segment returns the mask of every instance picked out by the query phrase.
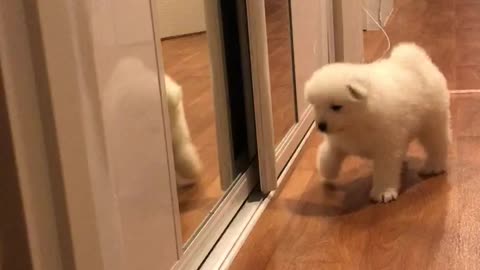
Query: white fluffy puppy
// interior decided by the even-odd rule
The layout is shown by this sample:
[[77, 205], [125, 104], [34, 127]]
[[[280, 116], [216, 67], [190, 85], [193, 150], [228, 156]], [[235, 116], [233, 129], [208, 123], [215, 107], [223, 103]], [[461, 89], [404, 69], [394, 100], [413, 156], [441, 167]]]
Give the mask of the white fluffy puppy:
[[353, 64], [339, 63], [328, 65], [315, 72], [306, 84], [305, 93], [307, 101], [314, 106], [318, 129], [326, 135], [318, 151], [318, 169], [327, 182], [335, 181], [343, 160], [348, 155], [354, 155], [374, 160], [373, 186], [370, 194], [372, 200], [379, 202], [388, 202], [397, 198], [400, 186], [401, 168], [409, 143], [417, 138], [424, 147], [428, 156], [420, 175], [431, 175], [446, 172], [448, 146], [450, 137], [449, 118], [449, 95], [445, 78], [423, 49], [411, 43], [403, 43], [394, 48], [389, 58], [369, 64]]

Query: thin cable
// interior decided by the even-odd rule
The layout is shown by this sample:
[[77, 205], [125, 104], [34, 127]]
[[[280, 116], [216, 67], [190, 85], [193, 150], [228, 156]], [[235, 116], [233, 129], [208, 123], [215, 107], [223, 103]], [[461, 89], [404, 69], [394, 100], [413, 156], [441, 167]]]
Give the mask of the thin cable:
[[383, 54], [380, 58], [382, 58], [387, 54], [391, 47], [391, 42], [389, 37], [385, 30], [381, 25], [373, 16], [365, 7], [362, 7], [363, 11], [369, 16], [380, 29], [383, 33], [387, 41], [387, 47]]

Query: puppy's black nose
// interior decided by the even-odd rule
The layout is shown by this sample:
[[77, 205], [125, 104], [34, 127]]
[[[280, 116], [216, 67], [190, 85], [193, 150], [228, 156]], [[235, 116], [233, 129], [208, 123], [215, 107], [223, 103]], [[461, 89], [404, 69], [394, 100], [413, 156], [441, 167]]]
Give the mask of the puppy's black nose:
[[317, 124], [318, 129], [322, 132], [326, 132], [328, 128], [327, 129], [327, 124], [325, 122], [321, 122]]

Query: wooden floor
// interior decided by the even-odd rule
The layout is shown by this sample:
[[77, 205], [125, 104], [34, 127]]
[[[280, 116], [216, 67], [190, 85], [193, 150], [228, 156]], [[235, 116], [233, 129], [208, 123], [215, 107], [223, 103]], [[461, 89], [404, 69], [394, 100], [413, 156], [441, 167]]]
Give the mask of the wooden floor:
[[480, 98], [480, 94], [457, 95], [452, 98], [453, 141], [451, 145], [449, 171], [448, 175], [423, 180], [416, 175], [423, 160], [423, 153], [419, 147], [414, 145], [409, 153], [408, 161], [403, 173], [404, 188], [398, 200], [389, 204], [371, 204], [368, 198], [368, 192], [371, 185], [371, 164], [355, 159], [348, 160], [342, 171], [338, 187], [331, 190], [322, 186], [314, 167], [317, 146], [322, 140], [317, 132], [310, 138], [293, 171], [265, 211], [237, 256], [231, 268], [240, 270], [249, 269], [420, 269], [480, 269], [480, 257], [480, 178]]
[[[205, 169], [197, 185], [191, 187], [178, 190], [180, 207], [183, 241], [187, 241], [223, 195], [220, 184], [215, 121], [215, 117], [211, 79], [211, 70], [207, 37], [205, 33], [198, 34], [163, 40], [162, 44], [165, 72], [169, 75], [183, 87], [185, 112], [194, 143], [199, 150], [199, 154]], [[293, 85], [291, 56], [290, 51], [290, 39], [287, 1], [266, 0], [268, 41], [274, 128], [274, 138], [276, 143], [280, 142], [289, 129], [295, 122], [295, 99]]]
[[[198, 185], [191, 188], [179, 190], [179, 196], [183, 239], [187, 240], [193, 233], [223, 194], [220, 187], [215, 124], [208, 46], [205, 33], [166, 40], [162, 42], [166, 72], [183, 86], [186, 115], [195, 145], [199, 148], [200, 155], [205, 165], [205, 170]], [[397, 0], [397, 6], [386, 29], [394, 45], [401, 41], [415, 41], [427, 49], [448, 79], [450, 89], [480, 89], [480, 0]], [[295, 120], [294, 107], [294, 96], [292, 88], [290, 45], [288, 41], [289, 36], [288, 15], [284, 1], [266, 0], [269, 58], [271, 71], [272, 99], [275, 143], [279, 142]], [[371, 61], [381, 56], [386, 46], [382, 32], [365, 32], [365, 59]]]
[[[268, 206], [234, 261], [231, 269], [447, 269], [480, 269], [480, 202], [477, 198], [480, 191], [480, 93], [464, 95], [453, 95], [451, 108], [454, 140], [451, 144], [449, 174], [428, 179], [420, 179], [416, 174], [424, 158], [423, 152], [419, 146], [414, 144], [411, 148], [403, 174], [403, 190], [398, 200], [388, 205], [369, 203], [368, 194], [371, 184], [371, 163], [351, 158], [344, 165], [338, 187], [334, 189], [327, 189], [320, 184], [314, 162], [318, 145], [321, 141], [320, 135], [315, 132], [309, 139], [293, 170]], [[386, 29], [394, 44], [404, 41], [413, 41], [425, 47], [435, 62], [447, 76], [450, 89], [480, 89], [480, 0], [397, 0], [397, 7]], [[381, 32], [367, 32], [364, 37], [366, 61], [373, 61], [382, 55], [386, 44]]]
[[[403, 41], [413, 41], [424, 47], [432, 57], [433, 60], [447, 77], [450, 89], [480, 89], [480, 1], [476, 0], [396, 0], [396, 5], [393, 15], [385, 29], [390, 37], [393, 45]], [[372, 61], [381, 56], [386, 47], [386, 41], [381, 31], [369, 31], [364, 34], [365, 54], [366, 61]]]

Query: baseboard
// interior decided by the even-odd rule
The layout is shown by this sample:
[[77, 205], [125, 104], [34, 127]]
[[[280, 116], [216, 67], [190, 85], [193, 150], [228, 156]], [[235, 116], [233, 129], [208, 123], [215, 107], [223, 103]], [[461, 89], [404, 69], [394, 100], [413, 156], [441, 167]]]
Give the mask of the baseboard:
[[450, 94], [467, 94], [480, 93], [480, 89], [466, 89], [462, 90], [450, 90]]

